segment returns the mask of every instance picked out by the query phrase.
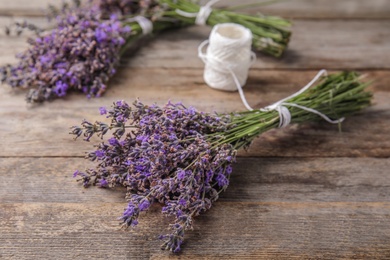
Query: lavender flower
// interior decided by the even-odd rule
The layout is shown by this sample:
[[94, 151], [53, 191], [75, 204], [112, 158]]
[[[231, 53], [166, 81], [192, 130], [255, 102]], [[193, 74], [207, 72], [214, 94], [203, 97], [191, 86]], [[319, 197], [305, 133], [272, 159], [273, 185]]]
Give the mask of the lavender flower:
[[[194, 217], [208, 210], [218, 198], [220, 193], [228, 187], [233, 164], [236, 158], [237, 149], [248, 147], [252, 140], [264, 132], [279, 126], [279, 114], [275, 111], [263, 110], [221, 115], [199, 112], [191, 107], [187, 108], [183, 105], [169, 103], [161, 108], [155, 105], [147, 106], [136, 100], [131, 107], [124, 101], [113, 102], [112, 109], [107, 111], [106, 116], [111, 119], [110, 125], [98, 121], [93, 123], [84, 120], [81, 125], [72, 127], [70, 133], [78, 137], [82, 136], [88, 142], [95, 134], [102, 137], [111, 129], [114, 135], [107, 141], [96, 145], [95, 151], [88, 153], [86, 158], [97, 163], [96, 167], [88, 169], [84, 172], [76, 171], [73, 176], [79, 177], [84, 186], [95, 185], [105, 187], [126, 186], [128, 204], [121, 218], [125, 227], [137, 225], [140, 213], [149, 209], [154, 202], [163, 203], [162, 213], [174, 217], [174, 221], [170, 226], [170, 233], [159, 237], [164, 240], [162, 248], [174, 252], [180, 252], [186, 230], [192, 229]], [[356, 112], [370, 104], [371, 94], [364, 90], [367, 85], [361, 82], [356, 73], [340, 73], [325, 77], [316, 87], [286, 101], [301, 106], [316, 110], [331, 117], [344, 116]], [[291, 107], [292, 123], [321, 120], [320, 116], [307, 110]]]
[[[112, 119], [111, 127], [123, 130], [114, 132], [115, 137], [110, 138], [107, 144], [98, 145], [97, 150], [86, 156], [91, 160], [100, 162], [97, 168], [88, 170], [90, 183], [94, 185], [100, 183], [102, 179], [108, 182], [106, 186], [122, 185], [128, 188], [127, 196], [129, 203], [122, 217], [125, 226], [136, 225], [140, 212], [147, 210], [154, 201], [164, 203], [163, 214], [175, 216], [175, 223], [171, 225], [172, 233], [161, 237], [166, 240], [163, 247], [174, 252], [178, 251], [184, 237], [184, 231], [192, 228], [192, 218], [207, 210], [218, 197], [219, 192], [227, 186], [229, 176], [228, 172], [235, 157], [236, 153], [231, 144], [226, 144], [214, 147], [210, 135], [227, 129], [228, 118], [221, 118], [216, 116], [198, 112], [193, 108], [186, 108], [181, 104], [168, 103], [165, 107], [146, 106], [136, 100], [133, 108], [119, 100], [107, 114]], [[101, 122], [88, 123], [88, 128], [83, 134], [88, 141], [94, 133], [101, 134], [100, 128]], [[128, 121], [132, 122], [133, 132], [125, 134], [125, 129], [130, 126], [123, 124]], [[96, 129], [92, 133], [89, 129]]]
[[107, 114], [107, 111], [105, 107], [100, 107], [99, 110], [101, 115]]
[[102, 10], [102, 11], [105, 16], [109, 16], [113, 14], [116, 14], [120, 16], [138, 13], [143, 13], [143, 10], [147, 10], [156, 1], [152, 0], [100, 0], [98, 4], [99, 5], [99, 9]]
[[22, 53], [18, 54], [19, 63], [13, 66], [8, 65], [0, 69], [3, 76], [1, 81], [15, 87], [29, 88], [34, 85], [36, 88], [31, 89], [27, 97], [28, 102], [40, 102], [67, 95], [69, 89], [75, 89], [83, 92], [89, 97], [99, 97], [106, 89], [107, 80], [115, 73], [115, 67], [119, 60], [119, 52], [129, 34], [129, 27], [124, 27], [114, 15], [110, 20], [102, 20], [100, 11], [95, 8], [75, 8], [66, 10], [66, 14], [57, 16], [55, 30], [38, 33], [36, 39], [29, 39], [29, 48]]

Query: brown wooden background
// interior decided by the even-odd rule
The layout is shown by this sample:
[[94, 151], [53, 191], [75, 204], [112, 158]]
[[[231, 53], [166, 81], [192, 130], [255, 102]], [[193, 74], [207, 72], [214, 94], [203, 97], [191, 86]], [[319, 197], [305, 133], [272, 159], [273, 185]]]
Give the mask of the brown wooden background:
[[[32, 108], [24, 103], [25, 91], [15, 91], [2, 84], [0, 91], [0, 259], [292, 259], [381, 259], [390, 258], [390, 6], [390, 0], [292, 0], [250, 10], [293, 18], [294, 24], [290, 48], [280, 60], [261, 55], [251, 70], [249, 81], [245, 89], [249, 103], [257, 107], [262, 107], [295, 92], [312, 78], [319, 69], [337, 70], [352, 69], [366, 73], [369, 79], [373, 79], [374, 105], [363, 112], [346, 120], [341, 134], [336, 126], [325, 123], [291, 126], [286, 129], [272, 131], [258, 138], [248, 152], [241, 152], [230, 186], [211, 210], [196, 219], [194, 231], [188, 232], [182, 254], [174, 255], [160, 250], [157, 236], [164, 232], [169, 221], [160, 214], [161, 207], [156, 205], [147, 214], [141, 215], [139, 227], [129, 231], [120, 230], [117, 220], [126, 204], [123, 190], [113, 191], [95, 188], [84, 189], [70, 177], [73, 171], [88, 166], [82, 155], [92, 147], [80, 141], [74, 142], [68, 134], [68, 127], [79, 123], [83, 118], [98, 119], [98, 106], [108, 106], [115, 100], [124, 99], [130, 102], [138, 96], [146, 103], [163, 104], [169, 99], [196, 106], [199, 110], [224, 112], [244, 109], [237, 93], [228, 93], [212, 90], [202, 82], [203, 65], [197, 57], [196, 48], [209, 34], [210, 28], [190, 28], [164, 34], [149, 43], [132, 57], [124, 59], [119, 73], [111, 82], [105, 97], [89, 100], [82, 95], [73, 94], [64, 99]], [[24, 17], [39, 24], [44, 24], [43, 11], [50, 0], [14, 0], [0, 2], [0, 28]], [[25, 48], [26, 37], [6, 37], [2, 31], [0, 37], [0, 64], [15, 62], [14, 55]]]

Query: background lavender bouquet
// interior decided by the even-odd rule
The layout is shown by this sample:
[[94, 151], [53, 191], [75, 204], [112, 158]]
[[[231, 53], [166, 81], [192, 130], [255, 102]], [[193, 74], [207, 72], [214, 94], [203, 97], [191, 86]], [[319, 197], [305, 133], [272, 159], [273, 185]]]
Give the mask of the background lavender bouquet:
[[[229, 184], [229, 178], [232, 173], [232, 165], [235, 161], [238, 149], [248, 147], [254, 138], [267, 131], [284, 125], [279, 108], [257, 110], [227, 114], [212, 114], [200, 112], [192, 107], [186, 107], [182, 104], [169, 103], [163, 107], [145, 105], [137, 100], [131, 106], [123, 101], [116, 101], [110, 110], [100, 107], [100, 113], [111, 120], [110, 125], [100, 121], [93, 123], [84, 120], [80, 126], [73, 126], [70, 133], [77, 137], [83, 136], [87, 142], [96, 134], [102, 138], [112, 131], [112, 136], [108, 141], [97, 144], [95, 150], [87, 154], [86, 158], [96, 162], [96, 167], [74, 173], [74, 177], [78, 177], [85, 187], [92, 185], [108, 188], [119, 186], [126, 187], [128, 204], [121, 218], [125, 227], [137, 225], [142, 212], [148, 210], [153, 203], [158, 202], [164, 205], [162, 209], [163, 214], [174, 217], [174, 221], [170, 226], [170, 233], [160, 236], [164, 242], [161, 248], [175, 252], [180, 251], [185, 231], [193, 228], [194, 217], [208, 210]], [[370, 92], [365, 91], [367, 84], [361, 82], [357, 74], [352, 72], [344, 72], [324, 77], [315, 87], [283, 102], [283, 107], [289, 110], [291, 117], [291, 123], [301, 123], [321, 120], [323, 116], [337, 119], [352, 114], [369, 105], [372, 96]]]
[[[11, 86], [29, 89], [27, 97], [27, 102], [39, 102], [64, 97], [71, 89], [81, 91], [89, 97], [100, 97], [106, 90], [109, 79], [114, 75], [121, 56], [131, 47], [136, 45], [145, 34], [155, 33], [168, 29], [191, 25], [196, 22], [194, 15], [200, 12], [201, 6], [193, 1], [185, 0], [172, 1], [162, 0], [105, 0], [91, 1], [84, 5], [75, 0], [73, 5], [65, 4], [60, 10], [52, 7], [50, 16], [54, 21], [54, 27], [48, 30], [43, 30], [27, 23], [21, 23], [16, 27], [19, 34], [22, 28], [33, 29], [35, 37], [28, 40], [29, 46], [27, 50], [17, 55], [18, 63], [14, 65], [7, 65], [0, 68], [1, 80]], [[210, 12], [204, 24], [213, 25], [223, 22], [233, 22], [242, 24], [252, 30], [254, 37], [253, 44], [254, 48], [278, 57], [282, 54], [288, 43], [290, 35], [289, 22], [280, 18], [272, 17], [246, 15], [220, 9], [210, 10]]]

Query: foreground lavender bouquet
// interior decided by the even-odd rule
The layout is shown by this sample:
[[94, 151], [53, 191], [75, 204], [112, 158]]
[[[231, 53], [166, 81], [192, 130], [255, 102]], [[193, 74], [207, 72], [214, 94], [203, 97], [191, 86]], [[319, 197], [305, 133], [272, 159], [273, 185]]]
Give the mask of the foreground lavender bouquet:
[[[171, 224], [169, 234], [160, 236], [164, 241], [162, 248], [176, 252], [180, 250], [185, 230], [192, 229], [194, 217], [208, 210], [218, 198], [220, 193], [227, 188], [238, 149], [248, 147], [254, 138], [271, 129], [279, 127], [281, 118], [276, 110], [258, 110], [228, 114], [211, 114], [200, 112], [191, 107], [187, 108], [182, 104], [169, 103], [161, 108], [155, 105], [147, 106], [136, 100], [131, 107], [123, 101], [116, 101], [110, 111], [100, 107], [100, 113], [111, 119], [110, 125], [99, 121], [92, 123], [84, 120], [81, 125], [72, 127], [70, 132], [77, 137], [83, 136], [88, 142], [94, 134], [102, 138], [112, 131], [112, 137], [96, 146], [96, 150], [87, 154], [86, 158], [96, 162], [96, 167], [82, 171], [76, 171], [73, 177], [79, 177], [85, 187], [92, 185], [109, 188], [120, 186], [126, 187], [128, 204], [121, 218], [125, 227], [137, 225], [142, 212], [148, 210], [153, 203], [158, 202], [163, 203], [162, 213], [175, 217], [175, 222]], [[291, 123], [301, 123], [321, 120], [321, 116], [298, 107], [300, 106], [320, 112], [332, 118], [339, 118], [356, 112], [370, 104], [371, 93], [365, 91], [366, 84], [360, 82], [357, 74], [345, 72], [324, 77], [317, 86], [283, 103], [291, 111]]]
[[[196, 20], [193, 16], [200, 12], [201, 6], [189, 0], [109, 0], [89, 1], [87, 5], [81, 6], [79, 0], [72, 0], [76, 3], [72, 5], [65, 4], [61, 9], [53, 9], [54, 27], [48, 30], [43, 30], [27, 23], [20, 23], [17, 27], [17, 34], [24, 28], [34, 30], [35, 37], [28, 40], [29, 46], [27, 50], [17, 55], [18, 63], [14, 65], [7, 65], [0, 68], [1, 81], [13, 87], [30, 89], [27, 95], [27, 102], [40, 102], [65, 97], [70, 90], [77, 90], [85, 93], [87, 97], [99, 97], [106, 91], [108, 81], [115, 73], [120, 59], [129, 48], [136, 46], [145, 35], [183, 26], [194, 24]], [[246, 15], [223, 10], [214, 10], [208, 9], [210, 13], [205, 19], [205, 24], [212, 25], [224, 22], [231, 22], [240, 23], [252, 30], [254, 37], [253, 45], [255, 49], [280, 57], [289, 40], [290, 34], [288, 28], [289, 22], [279, 18]]]

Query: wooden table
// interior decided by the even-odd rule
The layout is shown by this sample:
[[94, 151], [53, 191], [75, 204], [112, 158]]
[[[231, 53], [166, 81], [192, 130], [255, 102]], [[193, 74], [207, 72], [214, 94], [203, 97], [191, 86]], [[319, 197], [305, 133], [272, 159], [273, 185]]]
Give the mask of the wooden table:
[[[183, 251], [178, 256], [160, 250], [157, 236], [164, 232], [169, 221], [160, 214], [161, 207], [156, 205], [146, 214], [142, 214], [139, 226], [133, 230], [121, 230], [117, 219], [126, 205], [123, 189], [113, 191], [97, 188], [83, 189], [72, 177], [72, 172], [88, 165], [82, 156], [92, 147], [80, 141], [74, 142], [67, 129], [84, 118], [97, 119], [99, 106], [108, 106], [115, 100], [124, 99], [130, 102], [139, 96], [143, 102], [163, 104], [169, 99], [196, 106], [200, 110], [225, 112], [244, 109], [238, 94], [215, 91], [205, 85], [202, 78], [203, 64], [197, 57], [196, 48], [209, 34], [210, 28], [190, 28], [164, 34], [149, 43], [131, 57], [124, 58], [118, 74], [109, 84], [109, 89], [103, 98], [87, 100], [82, 94], [72, 94], [64, 99], [34, 107], [25, 104], [23, 91], [15, 91], [4, 85], [0, 87], [0, 259], [288, 259], [292, 258], [309, 259], [390, 259], [390, 8], [390, 0], [292, 0], [258, 8], [261, 12], [294, 18], [293, 35], [289, 49], [280, 60], [258, 54], [258, 59], [251, 70], [245, 90], [249, 103], [256, 107], [261, 107], [283, 98], [301, 88], [322, 68], [332, 71], [345, 70], [359, 70], [375, 81], [371, 88], [374, 93], [374, 106], [346, 120], [339, 134], [337, 126], [324, 123], [289, 126], [285, 129], [272, 131], [258, 138], [248, 152], [241, 152], [229, 188], [211, 210], [196, 219], [194, 231], [187, 233]], [[49, 0], [14, 0], [0, 2], [0, 28], [24, 17], [39, 24], [44, 24], [43, 11]], [[24, 49], [26, 37], [7, 37], [0, 33], [0, 64], [15, 62], [14, 55]]]

